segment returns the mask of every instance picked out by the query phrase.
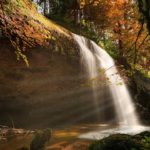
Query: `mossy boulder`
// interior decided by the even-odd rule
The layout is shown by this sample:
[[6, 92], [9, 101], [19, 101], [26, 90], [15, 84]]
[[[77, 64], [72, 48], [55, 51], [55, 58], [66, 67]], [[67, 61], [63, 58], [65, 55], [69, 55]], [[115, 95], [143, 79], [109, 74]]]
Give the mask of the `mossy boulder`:
[[46, 130], [36, 132], [36, 133], [30, 145], [30, 150], [44, 150], [46, 145], [49, 141], [51, 137], [51, 129], [44, 129]]
[[118, 134], [112, 135], [108, 137], [98, 141], [96, 141], [92, 144], [89, 146], [89, 150], [150, 150], [150, 132], [143, 132], [143, 133], [133, 136], [122, 134]]

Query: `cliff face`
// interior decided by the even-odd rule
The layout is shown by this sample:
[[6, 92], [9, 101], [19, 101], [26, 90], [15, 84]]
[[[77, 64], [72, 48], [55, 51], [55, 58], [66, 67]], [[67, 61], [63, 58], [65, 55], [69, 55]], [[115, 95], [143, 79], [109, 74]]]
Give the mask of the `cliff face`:
[[11, 42], [16, 51], [17, 57], [17, 59], [23, 58], [23, 59], [26, 63], [28, 66], [27, 58], [24, 51], [28, 51], [29, 48], [38, 47], [36, 46], [44, 47], [48, 49], [50, 49], [51, 52], [57, 49], [59, 50], [68, 56], [77, 56], [78, 52], [77, 47], [73, 40], [71, 36], [71, 33], [65, 29], [57, 25], [43, 16], [37, 12], [36, 7], [33, 3], [30, 2], [30, 0], [1, 0], [0, 3], [0, 29], [1, 27], [3, 33]]
[[[96, 109], [92, 101], [92, 97], [93, 93], [91, 87], [87, 85], [86, 80], [84, 77], [84, 73], [81, 72], [80, 67], [80, 63], [73, 59], [69, 61], [64, 57], [58, 53], [53, 53], [53, 55], [50, 59], [49, 54], [49, 50], [42, 48], [35, 48], [28, 52], [28, 59], [30, 63], [30, 67], [26, 67], [24, 63], [18, 63], [14, 54], [13, 48], [9, 41], [1, 40], [0, 53], [0, 124], [5, 125], [12, 126], [11, 119], [12, 119], [16, 128], [24, 127], [25, 128], [37, 128], [58, 127], [68, 125], [83, 123], [87, 122], [88, 123], [92, 122], [97, 121], [97, 116], [95, 111], [91, 111]], [[92, 110], [85, 114], [88, 110]]]

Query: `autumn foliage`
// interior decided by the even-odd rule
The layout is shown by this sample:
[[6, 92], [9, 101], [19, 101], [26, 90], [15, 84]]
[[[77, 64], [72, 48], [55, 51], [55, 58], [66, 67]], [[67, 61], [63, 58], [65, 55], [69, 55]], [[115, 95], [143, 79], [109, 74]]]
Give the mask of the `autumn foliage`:
[[120, 61], [124, 61], [129, 64], [132, 68], [144, 72], [142, 73], [150, 74], [149, 69], [150, 71], [150, 62], [149, 58], [150, 56], [149, 45], [149, 41], [150, 41], [148, 32], [146, 24], [142, 20], [137, 1], [131, 0], [104, 0], [106, 1], [100, 0], [81, 0], [81, 5], [83, 9], [85, 14], [85, 18], [90, 21], [94, 22], [97, 31], [102, 40], [106, 46], [107, 48], [107, 42], [109, 38], [115, 46], [115, 53], [117, 52], [118, 53], [118, 57]]
[[[60, 47], [64, 48], [64, 52], [68, 55], [71, 53], [72, 55], [76, 55], [77, 51], [76, 50], [72, 48], [72, 52], [68, 46], [70, 42], [70, 44], [75, 45], [69, 32], [63, 28], [55, 24], [37, 12], [35, 5], [28, 0], [15, 0], [17, 1], [9, 0], [4, 0], [0, 2], [0, 28], [1, 28], [4, 35], [10, 40], [16, 51], [18, 61], [21, 57], [25, 62], [28, 67], [29, 65], [25, 52], [26, 51], [30, 48], [40, 46], [40, 47], [44, 47], [51, 50], [49, 51], [51, 52], [54, 50], [56, 45]], [[67, 41], [68, 45], [64, 45], [64, 41]]]

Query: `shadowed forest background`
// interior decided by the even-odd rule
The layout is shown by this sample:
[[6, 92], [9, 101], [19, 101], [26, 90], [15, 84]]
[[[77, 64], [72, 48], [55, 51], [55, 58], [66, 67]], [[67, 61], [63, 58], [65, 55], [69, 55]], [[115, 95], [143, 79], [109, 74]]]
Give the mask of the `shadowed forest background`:
[[[68, 150], [125, 150], [150, 150], [150, 133], [147, 131], [134, 135], [120, 134], [115, 134], [94, 143], [90, 140], [77, 138], [83, 133], [97, 129], [101, 130], [118, 127], [118, 121], [115, 103], [112, 101], [111, 82], [107, 76], [107, 72], [115, 66], [118, 71], [111, 76], [120, 75], [125, 83], [132, 98], [138, 118], [143, 126], [149, 126], [150, 122], [150, 22], [150, 2], [147, 0], [32, 0], [0, 0], [0, 150], [16, 150], [22, 147], [22, 150], [30, 149], [31, 150], [57, 149]], [[93, 42], [106, 51], [113, 59], [114, 64], [106, 69], [98, 66], [98, 59], [96, 61], [97, 77], [89, 78], [88, 69], [85, 67], [90, 61], [92, 57], [88, 57], [87, 61], [84, 60], [82, 49], [89, 50], [95, 58], [98, 53]], [[116, 81], [116, 86], [124, 86], [124, 83]], [[129, 108], [124, 108], [123, 113]], [[105, 62], [109, 62], [108, 56]], [[100, 58], [102, 62], [104, 58]], [[51, 143], [47, 144], [48, 140]], [[76, 34], [80, 35], [79, 38]]]

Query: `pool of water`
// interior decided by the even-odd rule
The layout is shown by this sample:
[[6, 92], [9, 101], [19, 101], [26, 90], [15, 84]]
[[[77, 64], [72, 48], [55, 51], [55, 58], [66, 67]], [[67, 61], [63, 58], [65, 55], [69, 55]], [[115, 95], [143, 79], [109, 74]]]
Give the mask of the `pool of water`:
[[[113, 134], [118, 134], [118, 133], [134, 135], [144, 131], [150, 131], [150, 127], [142, 126], [124, 126], [118, 127], [118, 125], [102, 124], [83, 124], [81, 125], [71, 126], [67, 128], [53, 129], [52, 132], [52, 137], [50, 141], [47, 146], [47, 150], [55, 150], [59, 149], [60, 150], [70, 148], [69, 150], [73, 150], [78, 147], [82, 148], [83, 150], [87, 150], [87, 148], [92, 141], [95, 140], [101, 139], [103, 138]], [[15, 137], [14, 138], [4, 142], [0, 144], [0, 150], [15, 150], [18, 148], [25, 146], [25, 147], [29, 147], [31, 140], [32, 142], [33, 134], [29, 134], [27, 135]]]

